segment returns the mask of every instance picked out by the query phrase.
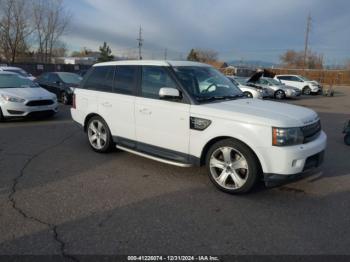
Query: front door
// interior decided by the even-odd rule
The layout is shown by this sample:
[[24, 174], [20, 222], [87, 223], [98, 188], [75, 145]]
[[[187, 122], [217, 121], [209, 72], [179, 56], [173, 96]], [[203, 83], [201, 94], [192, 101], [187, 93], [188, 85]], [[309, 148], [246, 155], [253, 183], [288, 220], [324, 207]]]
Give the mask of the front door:
[[189, 137], [190, 129], [189, 125], [190, 109], [190, 105], [181, 100], [164, 100], [159, 98], [159, 90], [163, 87], [177, 88], [177, 84], [171, 76], [166, 67], [154, 66], [142, 66], [142, 78], [140, 86], [140, 96], [135, 99], [135, 112], [136, 136], [139, 150], [147, 153], [167, 159], [180, 162], [187, 162], [189, 147]]

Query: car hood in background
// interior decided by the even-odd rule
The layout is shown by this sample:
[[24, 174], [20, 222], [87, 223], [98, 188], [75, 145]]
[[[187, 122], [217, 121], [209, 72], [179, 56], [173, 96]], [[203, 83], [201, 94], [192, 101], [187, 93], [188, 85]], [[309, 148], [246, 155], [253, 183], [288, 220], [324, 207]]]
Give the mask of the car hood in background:
[[0, 93], [3, 94], [11, 95], [16, 97], [28, 100], [34, 99], [36, 100], [49, 99], [53, 99], [57, 96], [56, 95], [40, 87], [31, 88], [30, 87], [26, 88], [4, 88], [0, 89]]
[[209, 118], [211, 117], [228, 119], [235, 121], [257, 124], [265, 126], [286, 127], [294, 127], [305, 126], [318, 120], [319, 118], [316, 112], [310, 109], [303, 107], [278, 102], [266, 101], [255, 99], [239, 99], [235, 100], [196, 105], [191, 107], [191, 112]]

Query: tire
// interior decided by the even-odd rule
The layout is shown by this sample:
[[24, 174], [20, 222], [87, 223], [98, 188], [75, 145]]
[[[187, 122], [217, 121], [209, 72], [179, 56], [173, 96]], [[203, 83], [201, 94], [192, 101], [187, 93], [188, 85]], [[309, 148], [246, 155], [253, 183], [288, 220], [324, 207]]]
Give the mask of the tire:
[[70, 100], [68, 94], [66, 92], [62, 92], [60, 95], [60, 100], [62, 104], [68, 105], [70, 101], [68, 100]]
[[206, 167], [210, 179], [218, 189], [224, 192], [232, 194], [247, 193], [254, 187], [260, 176], [261, 170], [259, 162], [254, 153], [243, 143], [234, 139], [224, 139], [211, 146], [206, 155]]
[[346, 134], [344, 137], [344, 143], [349, 146], [350, 146], [350, 134]]
[[107, 124], [102, 118], [98, 116], [94, 116], [88, 121], [87, 130], [87, 135], [88, 141], [90, 145], [93, 150], [99, 153], [106, 153], [112, 151], [112, 150], [114, 146], [114, 142], [113, 142], [110, 130]]
[[274, 98], [277, 99], [285, 99], [286, 96], [284, 91], [282, 90], [277, 90], [274, 95]]
[[303, 88], [302, 93], [305, 95], [310, 95], [311, 94], [311, 90], [310, 87], [307, 86]]
[[253, 98], [253, 97], [252, 93], [251, 93], [247, 91], [243, 93], [245, 94], [244, 95], [249, 98]]
[[3, 122], [4, 120], [4, 118], [1, 108], [0, 109], [0, 122]]

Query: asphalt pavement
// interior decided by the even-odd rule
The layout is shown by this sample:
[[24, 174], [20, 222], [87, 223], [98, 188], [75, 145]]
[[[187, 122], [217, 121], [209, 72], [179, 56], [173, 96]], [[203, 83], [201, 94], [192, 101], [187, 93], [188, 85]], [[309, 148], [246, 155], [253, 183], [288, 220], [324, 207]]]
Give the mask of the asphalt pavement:
[[0, 124], [0, 254], [58, 254], [74, 260], [78, 254], [205, 254], [226, 255], [230, 254], [271, 255], [303, 255], [307, 254], [350, 255], [350, 148], [343, 143], [342, 128], [346, 120], [350, 120], [350, 87], [338, 87], [335, 98], [316, 96], [292, 100], [286, 102], [310, 107], [319, 112], [323, 127], [328, 136], [328, 146], [324, 165], [305, 179], [294, 183], [274, 188], [265, 188], [262, 184], [251, 194], [235, 196], [220, 192], [211, 184], [204, 168], [183, 168], [171, 166], [119, 151], [108, 154], [97, 154], [90, 149], [85, 134], [71, 119], [68, 106], [60, 106], [60, 112], [54, 119], [42, 120], [12, 121]]

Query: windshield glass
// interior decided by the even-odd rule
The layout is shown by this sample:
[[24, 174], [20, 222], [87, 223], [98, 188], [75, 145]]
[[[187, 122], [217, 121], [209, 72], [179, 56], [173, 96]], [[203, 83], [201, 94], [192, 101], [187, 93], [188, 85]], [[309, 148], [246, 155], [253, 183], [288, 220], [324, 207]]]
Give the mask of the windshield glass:
[[76, 74], [72, 73], [58, 73], [59, 76], [63, 81], [64, 82], [68, 84], [79, 84], [81, 82], [82, 78], [82, 77]]
[[234, 98], [243, 96], [243, 94], [237, 86], [233, 84], [230, 80], [218, 71], [212, 67], [200, 66], [181, 66], [177, 67], [173, 67], [178, 77], [182, 84], [192, 96], [199, 102], [205, 100], [214, 100]]
[[235, 80], [242, 85], [246, 85], [247, 84], [246, 81], [247, 79], [243, 77], [235, 77], [234, 80]]
[[14, 74], [0, 74], [0, 88], [36, 88], [40, 86], [36, 83], [32, 81], [27, 78]]
[[298, 76], [300, 78], [305, 81], [310, 81], [310, 79], [306, 78], [308, 77]]
[[29, 75], [28, 73], [21, 69], [4, 69], [4, 71], [16, 73], [24, 77], [28, 77]]
[[272, 78], [268, 79], [266, 79], [267, 81], [273, 85], [278, 85], [276, 86], [283, 85], [283, 83], [279, 81]]

